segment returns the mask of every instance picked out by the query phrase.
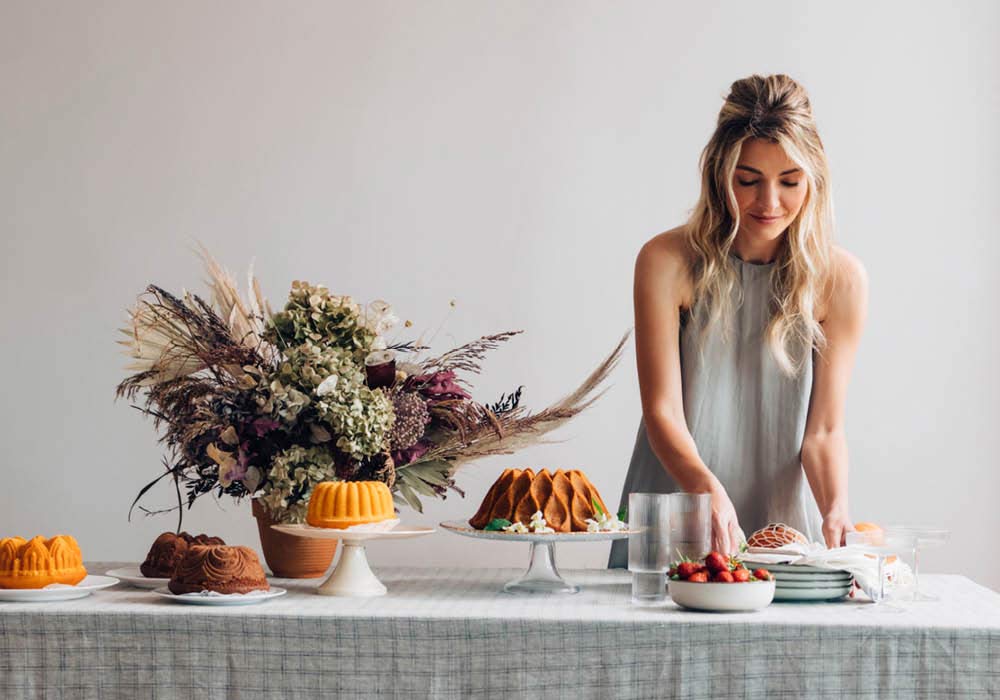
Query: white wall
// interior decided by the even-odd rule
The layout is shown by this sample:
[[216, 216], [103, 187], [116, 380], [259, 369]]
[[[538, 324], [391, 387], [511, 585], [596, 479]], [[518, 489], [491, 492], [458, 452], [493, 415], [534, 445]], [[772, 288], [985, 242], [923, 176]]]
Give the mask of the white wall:
[[[1000, 434], [997, 298], [1000, 291], [998, 101], [998, 6], [990, 1], [951, 3], [931, 12], [907, 3], [744, 3], [454, 2], [160, 2], [6, 2], [0, 8], [0, 228], [3, 244], [0, 455], [4, 475], [0, 535], [74, 532], [89, 559], [140, 560], [156, 534], [173, 526], [173, 517], [125, 519], [135, 491], [158, 471], [161, 452], [150, 423], [112, 395], [126, 363], [113, 342], [126, 310], [146, 284], [203, 290], [201, 269], [191, 249], [197, 239], [240, 275], [253, 258], [267, 294], [278, 305], [292, 279], [310, 279], [365, 300], [385, 297], [420, 330], [442, 327], [437, 348], [503, 329], [523, 328], [526, 334], [493, 356], [477, 389], [489, 399], [523, 383], [528, 404], [540, 408], [576, 384], [630, 325], [633, 256], [645, 239], [682, 221], [697, 195], [697, 159], [731, 81], [754, 72], [787, 72], [807, 85], [832, 164], [841, 244], [862, 257], [872, 278], [870, 319], [852, 383], [848, 412], [852, 510], [856, 519], [947, 526], [954, 544], [927, 556], [927, 570], [960, 572], [1000, 589], [1000, 563], [976, 553], [1000, 527], [995, 500]], [[420, 523], [468, 516], [504, 465], [582, 466], [610, 502], [618, 499], [640, 412], [631, 346], [608, 397], [563, 433], [566, 442], [473, 466], [460, 476], [469, 497], [430, 504]], [[371, 547], [374, 563], [522, 566], [527, 552], [521, 545], [473, 542], [441, 533], [427, 539]], [[185, 527], [256, 547], [258, 538], [247, 507], [205, 500], [186, 516]], [[561, 566], [604, 566], [607, 545], [565, 547]], [[170, 505], [172, 491], [153, 491], [148, 505]]]

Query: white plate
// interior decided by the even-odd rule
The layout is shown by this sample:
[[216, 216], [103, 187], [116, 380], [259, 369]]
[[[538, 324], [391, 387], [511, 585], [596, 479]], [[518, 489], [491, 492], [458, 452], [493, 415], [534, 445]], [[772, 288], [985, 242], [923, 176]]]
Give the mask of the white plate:
[[448, 521], [440, 523], [442, 528], [460, 535], [482, 539], [518, 542], [575, 542], [602, 541], [626, 538], [631, 534], [636, 534], [638, 530], [630, 530], [615, 532], [581, 532], [538, 534], [533, 533], [525, 534], [519, 534], [496, 531], [479, 530], [470, 526], [467, 521]]
[[139, 566], [130, 566], [107, 571], [106, 574], [117, 578], [134, 586], [145, 589], [154, 589], [166, 586], [170, 579], [168, 578], [153, 578], [145, 577], [141, 572]]
[[833, 589], [850, 588], [852, 581], [849, 579], [845, 581], [823, 581], [819, 582], [811, 581], [787, 581], [780, 578], [776, 578], [777, 588], [782, 589], [799, 589], [814, 590]]
[[701, 583], [678, 580], [668, 580], [668, 591], [672, 601], [683, 607], [701, 611], [722, 612], [734, 612], [759, 610], [769, 605], [775, 594], [775, 581], [761, 581], [737, 583], [721, 583], [711, 582]]
[[315, 527], [305, 524], [280, 524], [271, 526], [274, 530], [295, 536], [319, 539], [339, 539], [352, 542], [361, 542], [374, 539], [399, 539], [415, 537], [435, 532], [435, 528], [423, 526], [398, 526], [388, 531], [340, 529]]
[[286, 589], [272, 586], [270, 590], [264, 593], [250, 595], [242, 594], [220, 594], [216, 595], [186, 594], [178, 595], [170, 592], [168, 588], [159, 588], [154, 591], [156, 595], [174, 602], [197, 605], [220, 606], [233, 606], [257, 604], [287, 594]]
[[59, 586], [50, 588], [30, 589], [10, 589], [0, 588], [0, 601], [11, 602], [46, 602], [71, 600], [89, 596], [93, 591], [119, 584], [119, 579], [109, 576], [87, 575], [83, 580], [74, 586]]
[[851, 574], [843, 570], [823, 568], [805, 565], [781, 564], [768, 564], [753, 562], [749, 559], [745, 559], [743, 564], [752, 570], [759, 568], [763, 568], [773, 573], [777, 572], [794, 573], [806, 573], [836, 575]]
[[851, 590], [851, 585], [839, 588], [805, 589], [776, 588], [774, 599], [776, 601], [823, 601], [840, 599], [846, 596]]
[[810, 582], [822, 585], [837, 583], [848, 582], [852, 579], [852, 575], [849, 573], [840, 574], [835, 572], [825, 573], [775, 572], [771, 572], [773, 577], [780, 582], [785, 581], [791, 581]]

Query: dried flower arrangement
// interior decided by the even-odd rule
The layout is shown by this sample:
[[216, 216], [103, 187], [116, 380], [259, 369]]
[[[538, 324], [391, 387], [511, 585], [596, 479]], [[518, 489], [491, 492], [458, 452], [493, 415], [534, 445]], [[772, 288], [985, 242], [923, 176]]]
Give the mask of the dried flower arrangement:
[[529, 413], [521, 404], [521, 387], [490, 405], [473, 400], [466, 375], [479, 373], [486, 354], [519, 333], [515, 331], [486, 336], [432, 358], [418, 359], [428, 348], [414, 341], [387, 346], [383, 336], [399, 323], [388, 304], [378, 300], [364, 307], [349, 297], [332, 295], [324, 286], [294, 281], [285, 308], [274, 314], [250, 270], [246, 300], [231, 277], [203, 249], [202, 253], [210, 279], [212, 303], [187, 292], [181, 298], [151, 284], [131, 311], [123, 345], [134, 361], [128, 368], [133, 373], [117, 386], [117, 397], [143, 400], [134, 406], [153, 419], [168, 450], [164, 473], [141, 488], [133, 508], [151, 487], [167, 476], [175, 482], [179, 519], [183, 512], [182, 484], [188, 508], [203, 494], [258, 498], [276, 521], [302, 522], [313, 486], [324, 480], [382, 480], [390, 487], [397, 502], [421, 511], [420, 497], [444, 497], [449, 489], [462, 493], [455, 483], [456, 469], [474, 459], [513, 452], [536, 443], [587, 408], [603, 394], [599, 389], [620, 358], [627, 335], [574, 392], [538, 413]]

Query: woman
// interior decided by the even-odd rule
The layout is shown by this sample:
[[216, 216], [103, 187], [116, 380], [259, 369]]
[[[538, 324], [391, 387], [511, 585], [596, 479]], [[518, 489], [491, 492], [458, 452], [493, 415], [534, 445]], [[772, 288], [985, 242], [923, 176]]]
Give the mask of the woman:
[[[840, 546], [852, 525], [848, 510], [847, 465], [844, 410], [849, 375], [866, 315], [868, 280], [858, 259], [831, 243], [832, 207], [828, 166], [805, 90], [787, 75], [754, 76], [734, 82], [701, 159], [701, 196], [687, 224], [648, 240], [637, 257], [634, 282], [636, 350], [643, 415], [621, 499], [626, 506], [629, 492], [698, 492], [712, 495], [712, 548], [729, 553], [737, 550], [743, 536], [771, 522], [783, 522], [830, 547]], [[627, 543], [614, 542], [609, 566], [627, 565]]]

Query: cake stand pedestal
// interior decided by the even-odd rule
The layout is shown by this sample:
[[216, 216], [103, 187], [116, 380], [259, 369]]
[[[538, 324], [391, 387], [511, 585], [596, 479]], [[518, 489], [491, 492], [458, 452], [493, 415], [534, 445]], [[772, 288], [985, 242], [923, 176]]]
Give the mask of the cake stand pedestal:
[[434, 533], [434, 528], [417, 526], [411, 527], [399, 526], [385, 532], [341, 530], [329, 528], [319, 528], [301, 524], [271, 525], [275, 530], [295, 536], [322, 539], [338, 539], [342, 541], [342, 550], [337, 564], [330, 576], [317, 589], [318, 595], [354, 597], [372, 597], [386, 595], [387, 589], [372, 571], [367, 560], [365, 547], [367, 542], [375, 540], [400, 539], [415, 537]]
[[469, 526], [467, 521], [450, 521], [440, 523], [441, 527], [456, 534], [479, 539], [530, 543], [529, 563], [526, 572], [520, 577], [506, 583], [502, 589], [506, 592], [516, 594], [527, 594], [546, 593], [569, 594], [577, 593], [582, 589], [578, 585], [568, 582], [561, 577], [556, 567], [555, 556], [555, 544], [563, 542], [582, 542], [605, 541], [626, 538], [635, 531], [603, 532], [581, 532], [538, 534], [519, 534], [496, 531], [478, 530]]

